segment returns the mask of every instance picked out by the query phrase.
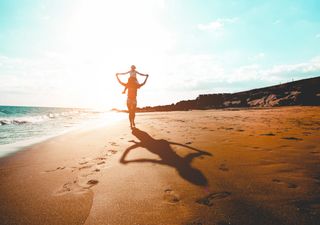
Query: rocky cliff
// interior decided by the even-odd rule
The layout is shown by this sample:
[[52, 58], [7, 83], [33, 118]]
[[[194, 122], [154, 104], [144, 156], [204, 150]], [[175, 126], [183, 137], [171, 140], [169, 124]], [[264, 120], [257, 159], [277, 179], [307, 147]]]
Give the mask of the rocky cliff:
[[137, 110], [141, 112], [154, 111], [170, 111], [179, 110], [202, 109], [237, 107], [264, 107], [287, 106], [297, 105], [320, 106], [320, 77], [316, 77], [272, 86], [235, 93], [210, 94], [200, 95], [195, 100], [189, 100], [181, 101], [175, 104], [140, 108]]

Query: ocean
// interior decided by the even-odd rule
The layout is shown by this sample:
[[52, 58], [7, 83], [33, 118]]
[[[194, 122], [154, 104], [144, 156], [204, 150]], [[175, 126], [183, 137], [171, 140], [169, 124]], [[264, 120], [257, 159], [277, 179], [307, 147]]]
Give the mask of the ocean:
[[108, 111], [102, 111], [89, 109], [71, 108], [36, 107], [14, 106], [0, 106], [0, 157], [6, 156], [27, 146], [76, 129], [107, 125], [113, 122], [126, 118], [126, 114]]

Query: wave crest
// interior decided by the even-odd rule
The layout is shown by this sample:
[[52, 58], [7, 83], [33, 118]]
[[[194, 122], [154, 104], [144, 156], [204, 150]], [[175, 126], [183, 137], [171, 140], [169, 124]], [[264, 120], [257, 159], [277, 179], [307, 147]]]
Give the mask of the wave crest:
[[45, 121], [59, 118], [63, 117], [65, 118], [69, 118], [71, 119], [73, 115], [78, 114], [79, 114], [79, 111], [71, 111], [69, 112], [53, 113], [49, 113], [45, 115], [30, 116], [14, 117], [0, 117], [0, 126], [3, 125], [20, 125], [30, 123], [38, 123], [45, 122]]

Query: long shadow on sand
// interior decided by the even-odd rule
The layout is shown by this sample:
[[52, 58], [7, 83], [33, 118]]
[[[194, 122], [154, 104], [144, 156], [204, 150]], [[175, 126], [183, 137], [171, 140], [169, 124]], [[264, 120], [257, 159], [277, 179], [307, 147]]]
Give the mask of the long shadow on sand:
[[[170, 166], [176, 169], [180, 176], [184, 179], [196, 185], [207, 186], [208, 182], [206, 178], [202, 172], [196, 168], [192, 167], [191, 163], [194, 158], [204, 155], [207, 156], [212, 156], [212, 154], [195, 148], [178, 143], [172, 142], [167, 141], [163, 139], [155, 139], [146, 132], [136, 128], [132, 129], [132, 134], [138, 138], [141, 142], [131, 141], [135, 144], [125, 150], [120, 160], [120, 162], [124, 164], [136, 162], [137, 163], [149, 162], [154, 163]], [[125, 159], [129, 152], [134, 149], [139, 148], [137, 147], [142, 147], [159, 156], [160, 160], [151, 159], [143, 158], [132, 160], [127, 160]], [[183, 157], [179, 156], [172, 148], [171, 145], [176, 145], [184, 147], [196, 151], [193, 153], [191, 153]]]

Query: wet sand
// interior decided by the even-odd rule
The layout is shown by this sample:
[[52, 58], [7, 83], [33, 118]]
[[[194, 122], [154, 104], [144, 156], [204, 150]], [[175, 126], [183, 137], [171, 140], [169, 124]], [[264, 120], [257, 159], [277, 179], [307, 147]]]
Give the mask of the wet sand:
[[7, 158], [0, 159], [0, 220], [2, 224], [155, 224], [183, 224], [187, 225], [212, 224], [222, 225], [231, 224], [303, 224], [310, 225], [319, 223], [320, 219], [320, 107], [284, 107], [280, 108], [228, 110], [215, 110], [137, 114], [137, 129], [130, 131], [127, 121], [94, 130], [72, 132], [32, 146]]

